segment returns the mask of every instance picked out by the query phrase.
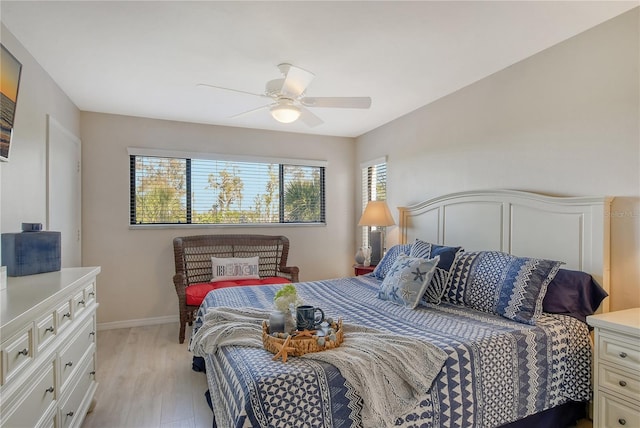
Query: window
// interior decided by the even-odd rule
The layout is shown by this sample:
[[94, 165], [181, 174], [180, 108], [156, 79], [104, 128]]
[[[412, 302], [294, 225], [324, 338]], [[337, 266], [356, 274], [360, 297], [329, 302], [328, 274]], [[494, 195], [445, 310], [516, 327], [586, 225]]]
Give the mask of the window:
[[[374, 200], [386, 200], [386, 157], [384, 157], [362, 164], [362, 209], [363, 213], [368, 202]], [[362, 246], [369, 246], [369, 227], [363, 225], [362, 230]]]
[[325, 223], [325, 170], [324, 161], [276, 160], [268, 159], [264, 162], [221, 156], [218, 160], [207, 154], [198, 157], [189, 155], [183, 157], [162, 155], [161, 151], [145, 151], [141, 149], [130, 149], [130, 188], [131, 196], [130, 225], [155, 224], [258, 224], [281, 223]]

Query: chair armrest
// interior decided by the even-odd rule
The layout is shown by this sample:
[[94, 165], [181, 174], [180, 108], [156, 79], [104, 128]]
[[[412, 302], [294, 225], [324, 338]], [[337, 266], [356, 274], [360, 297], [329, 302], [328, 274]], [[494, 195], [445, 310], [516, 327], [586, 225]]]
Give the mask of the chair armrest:
[[296, 266], [289, 266], [285, 267], [281, 267], [278, 271], [284, 273], [293, 282], [299, 282], [299, 268]]
[[181, 273], [178, 273], [173, 276], [173, 280], [175, 288], [179, 298], [185, 298], [186, 294], [186, 289], [187, 283], [185, 275]]

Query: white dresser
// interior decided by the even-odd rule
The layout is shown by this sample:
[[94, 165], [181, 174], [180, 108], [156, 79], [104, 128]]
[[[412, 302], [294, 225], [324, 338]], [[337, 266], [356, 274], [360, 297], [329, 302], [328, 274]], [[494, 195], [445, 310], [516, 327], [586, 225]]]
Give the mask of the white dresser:
[[7, 428], [34, 427], [80, 427], [90, 405], [97, 386], [95, 375], [96, 310], [98, 306], [96, 298], [96, 277], [100, 271], [99, 267], [65, 268], [60, 271], [28, 276], [8, 278], [7, 288], [0, 292], [0, 427]]
[[594, 428], [617, 427], [640, 427], [640, 308], [606, 313], [587, 317], [587, 321], [595, 330], [594, 389]]

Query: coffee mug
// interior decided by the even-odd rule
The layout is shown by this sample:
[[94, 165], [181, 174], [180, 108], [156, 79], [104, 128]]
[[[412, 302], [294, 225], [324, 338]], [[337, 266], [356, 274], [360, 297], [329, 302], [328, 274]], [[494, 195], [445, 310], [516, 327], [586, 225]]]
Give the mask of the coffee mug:
[[308, 305], [297, 306], [296, 312], [297, 330], [301, 331], [304, 330], [314, 330], [325, 320], [324, 312], [319, 308]]

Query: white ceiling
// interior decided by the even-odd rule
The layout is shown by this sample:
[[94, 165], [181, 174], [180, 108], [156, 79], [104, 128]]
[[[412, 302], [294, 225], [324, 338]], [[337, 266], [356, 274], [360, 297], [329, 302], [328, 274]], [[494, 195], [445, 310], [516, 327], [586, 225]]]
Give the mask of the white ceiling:
[[[0, 19], [81, 110], [200, 123], [339, 136], [358, 136], [637, 6], [639, 1], [510, 1], [452, 1], [300, 2], [64, 1], [0, 1]], [[309, 96], [371, 96], [373, 100], [370, 110], [312, 109], [326, 123], [312, 129], [301, 123], [281, 124], [272, 119], [266, 110], [231, 120], [230, 116], [266, 104], [260, 97], [195, 86], [201, 82], [262, 94], [266, 81], [280, 77], [276, 64], [288, 62], [317, 74], [305, 94]]]

